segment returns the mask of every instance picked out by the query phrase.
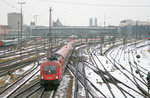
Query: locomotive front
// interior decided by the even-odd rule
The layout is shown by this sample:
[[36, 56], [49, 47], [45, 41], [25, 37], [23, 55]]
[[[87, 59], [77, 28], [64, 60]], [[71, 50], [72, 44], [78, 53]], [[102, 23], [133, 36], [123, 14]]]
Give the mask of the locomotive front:
[[60, 69], [64, 69], [62, 67], [63, 63], [62, 65], [63, 61], [63, 57], [60, 55], [56, 54], [52, 56], [49, 60], [50, 61], [44, 62], [42, 63], [40, 69], [40, 77], [41, 81], [40, 82], [41, 86], [46, 86], [55, 85], [59, 85], [62, 75], [62, 70]]
[[[65, 66], [67, 62], [68, 58], [68, 56], [69, 56], [71, 52], [70, 51], [72, 48], [72, 44], [75, 42], [71, 41], [66, 45], [64, 46], [49, 58], [48, 57], [48, 61], [42, 63], [41, 66], [40, 71], [40, 75], [41, 83], [40, 81], [41, 86], [48, 86], [59, 85], [62, 78], [62, 76], [65, 70]], [[65, 61], [65, 65], [64, 63]]]
[[41, 86], [44, 86], [57, 85], [59, 84], [59, 76], [60, 78], [59, 71], [59, 67], [60, 67], [58, 62], [57, 61], [55, 62], [44, 62], [41, 64], [40, 77], [41, 81], [40, 82]]

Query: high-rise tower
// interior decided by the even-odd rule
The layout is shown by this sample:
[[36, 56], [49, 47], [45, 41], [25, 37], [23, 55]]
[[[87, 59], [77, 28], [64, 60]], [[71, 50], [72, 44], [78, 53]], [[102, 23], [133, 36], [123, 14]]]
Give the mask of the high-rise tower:
[[97, 19], [96, 17], [94, 20], [94, 26], [98, 26]]
[[[20, 21], [21, 17], [21, 13], [8, 13], [8, 26], [10, 26], [12, 28], [17, 30], [18, 28], [18, 21], [19, 23], [19, 28], [21, 25], [21, 19]], [[22, 26], [23, 24], [23, 15], [22, 17]]]
[[89, 26], [93, 26], [93, 19], [91, 17], [89, 20]]

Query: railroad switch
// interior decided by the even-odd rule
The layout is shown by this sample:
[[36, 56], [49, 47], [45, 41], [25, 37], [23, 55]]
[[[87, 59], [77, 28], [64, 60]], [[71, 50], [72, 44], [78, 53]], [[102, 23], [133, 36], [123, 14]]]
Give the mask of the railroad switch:
[[96, 82], [102, 86], [103, 82]]
[[8, 71], [8, 74], [12, 79], [14, 76], [11, 71]]

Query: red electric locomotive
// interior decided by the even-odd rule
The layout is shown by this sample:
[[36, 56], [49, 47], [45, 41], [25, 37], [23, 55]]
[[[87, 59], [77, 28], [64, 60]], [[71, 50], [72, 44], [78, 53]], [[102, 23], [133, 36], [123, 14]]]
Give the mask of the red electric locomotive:
[[69, 60], [68, 55], [69, 57], [72, 51], [73, 45], [76, 42], [71, 40], [69, 43], [68, 43], [55, 53], [49, 58], [47, 59], [49, 60], [45, 61], [41, 64], [40, 71], [40, 80], [41, 78], [40, 85], [43, 86], [48, 86], [55, 85], [59, 85], [62, 78], [63, 73], [65, 69], [65, 66], [67, 63], [68, 58]]

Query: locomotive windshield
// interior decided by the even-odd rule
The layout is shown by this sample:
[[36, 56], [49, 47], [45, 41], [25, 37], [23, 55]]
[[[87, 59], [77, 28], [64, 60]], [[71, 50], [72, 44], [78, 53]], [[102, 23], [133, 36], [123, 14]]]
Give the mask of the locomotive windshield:
[[43, 68], [43, 74], [56, 74], [56, 65], [44, 65]]

